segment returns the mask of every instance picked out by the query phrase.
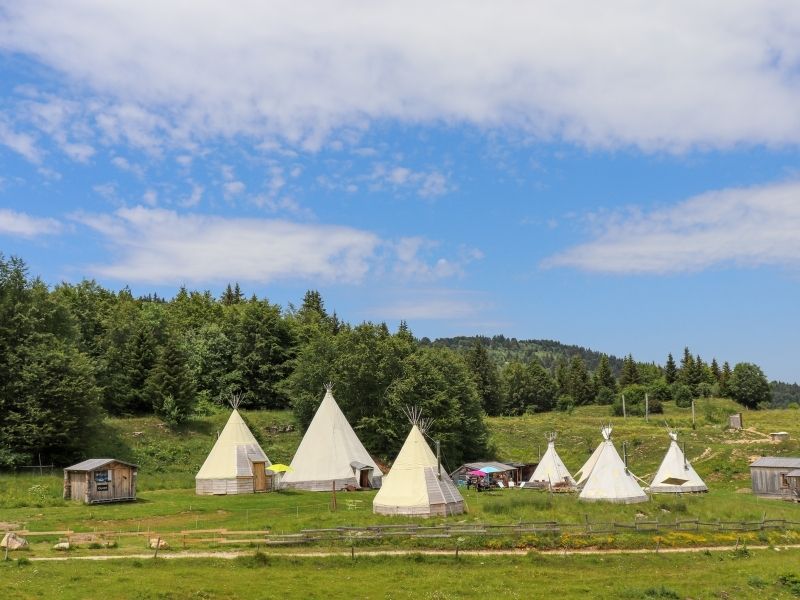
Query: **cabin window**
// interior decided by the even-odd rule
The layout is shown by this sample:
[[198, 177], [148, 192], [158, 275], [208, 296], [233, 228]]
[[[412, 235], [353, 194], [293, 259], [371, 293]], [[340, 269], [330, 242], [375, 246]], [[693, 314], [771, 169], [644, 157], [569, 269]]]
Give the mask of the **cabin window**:
[[786, 473], [782, 473], [780, 474], [781, 484], [781, 488], [788, 488], [789, 486], [788, 478]]
[[107, 483], [110, 479], [109, 475], [111, 471], [102, 470], [104, 471], [94, 471], [94, 481], [97, 483]]

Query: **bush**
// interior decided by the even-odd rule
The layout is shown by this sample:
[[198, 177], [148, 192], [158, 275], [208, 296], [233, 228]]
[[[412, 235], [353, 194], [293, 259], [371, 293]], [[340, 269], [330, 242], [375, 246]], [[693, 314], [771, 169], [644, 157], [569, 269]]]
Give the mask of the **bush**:
[[658, 414], [663, 413], [663, 407], [660, 401], [650, 396], [648, 386], [638, 384], [634, 384], [625, 387], [613, 403], [611, 413], [615, 416], [623, 416], [623, 411], [622, 394], [625, 398], [625, 411], [628, 416], [644, 416], [646, 407], [645, 398], [645, 394], [648, 394], [649, 414]]
[[693, 399], [693, 395], [690, 387], [684, 384], [678, 383], [672, 384], [672, 397], [678, 407], [686, 408], [690, 407]]
[[570, 412], [574, 409], [575, 405], [575, 401], [571, 396], [567, 395], [562, 395], [557, 399], [556, 406], [556, 410], [564, 412]]
[[606, 387], [601, 387], [598, 391], [595, 400], [596, 404], [603, 405], [612, 405], [614, 401], [615, 397], [614, 392], [610, 389]]
[[649, 396], [651, 400], [656, 400], [660, 402], [665, 402], [672, 399], [672, 393], [669, 384], [667, 384], [665, 379], [660, 378], [655, 380], [649, 385], [648, 390]]
[[711, 397], [713, 394], [713, 389], [712, 385], [706, 382], [700, 382], [696, 387], [696, 392], [698, 397], [707, 398]]

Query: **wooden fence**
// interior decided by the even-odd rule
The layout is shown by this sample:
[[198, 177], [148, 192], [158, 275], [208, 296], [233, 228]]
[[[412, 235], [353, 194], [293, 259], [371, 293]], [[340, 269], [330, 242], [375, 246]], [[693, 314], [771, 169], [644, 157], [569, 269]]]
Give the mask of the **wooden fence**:
[[631, 522], [594, 522], [587, 520], [583, 523], [562, 523], [555, 521], [524, 522], [513, 524], [491, 524], [485, 523], [430, 525], [406, 524], [304, 529], [296, 533], [274, 533], [269, 530], [194, 529], [177, 531], [106, 531], [78, 532], [70, 530], [52, 531], [16, 530], [17, 534], [30, 538], [42, 537], [57, 538], [77, 546], [106, 547], [125, 538], [140, 537], [144, 546], [149, 547], [150, 541], [157, 538], [166, 541], [174, 550], [197, 545], [223, 546], [230, 545], [290, 546], [319, 543], [343, 542], [351, 544], [379, 540], [389, 542], [394, 539], [411, 538], [454, 539], [472, 536], [495, 537], [517, 537], [525, 535], [556, 535], [563, 534], [582, 535], [626, 533], [650, 533], [680, 531], [740, 532], [800, 529], [800, 522], [784, 519], [765, 519], [753, 521], [704, 521], [697, 519], [678, 519], [669, 521], [653, 520], [638, 520]]

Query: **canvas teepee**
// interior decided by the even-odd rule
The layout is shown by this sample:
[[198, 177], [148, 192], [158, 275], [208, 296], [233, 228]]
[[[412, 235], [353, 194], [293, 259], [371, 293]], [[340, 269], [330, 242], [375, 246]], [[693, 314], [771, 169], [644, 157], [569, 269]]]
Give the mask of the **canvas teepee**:
[[671, 442], [664, 458], [649, 488], [650, 492], [660, 493], [708, 492], [708, 488], [704, 482], [689, 463], [677, 442], [677, 432], [669, 431]]
[[547, 449], [533, 473], [529, 481], [529, 485], [536, 487], [542, 487], [555, 490], [570, 490], [575, 488], [576, 483], [561, 459], [556, 450], [554, 444], [556, 437], [556, 432], [547, 434], [548, 444]]
[[334, 487], [338, 490], [350, 486], [357, 488], [377, 488], [381, 486], [382, 472], [362, 444], [336, 402], [332, 393], [332, 385], [325, 385], [326, 393], [311, 422], [298, 448], [290, 465], [292, 469], [283, 476], [282, 483], [286, 487], [316, 491], [331, 491]]
[[196, 494], [200, 495], [253, 493], [259, 491], [268, 491], [271, 487], [272, 476], [265, 471], [271, 463], [241, 416], [238, 411], [239, 400], [235, 397], [231, 402], [233, 410], [227, 422], [202, 466], [196, 476]]
[[586, 501], [604, 501], [629, 504], [647, 501], [648, 497], [624, 463], [610, 439], [612, 429], [609, 425], [600, 429], [604, 439], [586, 463], [576, 475], [580, 474], [578, 484], [581, 490], [579, 498]]
[[417, 516], [445, 516], [464, 513], [464, 499], [447, 473], [440, 473], [437, 458], [429, 447], [417, 422], [413, 422], [411, 430], [373, 502], [373, 512], [377, 514]]

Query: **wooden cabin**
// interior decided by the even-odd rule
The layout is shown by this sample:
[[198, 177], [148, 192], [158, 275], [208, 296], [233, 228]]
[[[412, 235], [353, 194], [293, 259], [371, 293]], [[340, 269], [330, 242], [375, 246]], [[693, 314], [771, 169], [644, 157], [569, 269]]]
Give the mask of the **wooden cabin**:
[[106, 458], [89, 459], [71, 466], [64, 469], [64, 486], [63, 495], [64, 499], [78, 500], [88, 504], [99, 503], [104, 503], [136, 500], [136, 481], [138, 469], [137, 465], [114, 459]]
[[791, 499], [792, 494], [790, 473], [800, 469], [800, 457], [762, 457], [753, 462], [750, 466], [753, 493], [760, 497]]

